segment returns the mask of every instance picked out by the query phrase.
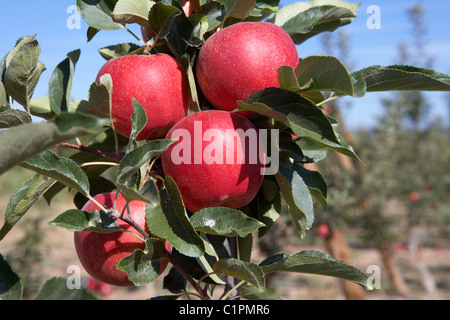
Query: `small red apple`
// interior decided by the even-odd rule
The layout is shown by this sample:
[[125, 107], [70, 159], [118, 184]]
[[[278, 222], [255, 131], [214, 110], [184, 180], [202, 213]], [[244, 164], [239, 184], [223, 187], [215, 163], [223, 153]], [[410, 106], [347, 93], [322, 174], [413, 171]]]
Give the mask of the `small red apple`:
[[[259, 136], [256, 128], [251, 121], [242, 115], [218, 110], [210, 110], [193, 113], [179, 122], [168, 132], [166, 139], [180, 139], [163, 152], [161, 157], [164, 174], [172, 177], [178, 186], [186, 208], [193, 212], [208, 207], [222, 206], [236, 209], [249, 203], [253, 200], [262, 184], [265, 164], [265, 150], [260, 145]], [[248, 134], [249, 139], [237, 133]]]
[[166, 54], [156, 54], [152, 55], [130, 55], [113, 58], [106, 62], [100, 70], [95, 81], [100, 84], [100, 77], [106, 74], [110, 74], [113, 82], [111, 116], [115, 120], [114, 126], [118, 133], [126, 137], [130, 137], [131, 129], [131, 117], [134, 111], [132, 103], [134, 97], [144, 108], [148, 119], [147, 124], [138, 136], [136, 140], [153, 139], [164, 137], [172, 125], [186, 116], [190, 98], [190, 92], [188, 80], [185, 70], [174, 58]]
[[[133, 284], [128, 278], [125, 272], [115, 268], [122, 258], [130, 255], [137, 249], [145, 249], [145, 244], [137, 237], [127, 232], [122, 231], [118, 231], [111, 233], [100, 233], [92, 231], [87, 232], [74, 232], [74, 241], [77, 254], [82, 265], [88, 274], [98, 281], [117, 286], [132, 286]], [[146, 203], [142, 201], [130, 201], [125, 214], [132, 218], [139, 226], [148, 232], [145, 218], [146, 214]], [[116, 193], [102, 193], [93, 198], [105, 207], [112, 208], [116, 197]], [[83, 206], [82, 210], [88, 212], [101, 209], [95, 203], [90, 200]], [[116, 201], [116, 208], [120, 213], [126, 205], [126, 200], [119, 194]], [[133, 227], [118, 218], [119, 228], [139, 234]], [[163, 258], [160, 265], [160, 274], [164, 271], [168, 263]], [[166, 250], [171, 251], [172, 247], [166, 240], [165, 244]]]
[[[200, 8], [200, 5], [199, 0], [186, 0], [182, 5], [183, 10], [186, 16], [189, 17], [192, 13]], [[148, 41], [155, 36], [157, 34], [153, 31], [143, 27], [141, 27], [141, 31], [144, 41]], [[159, 0], [155, 0], [155, 2], [159, 2]]]
[[209, 102], [217, 109], [231, 111], [237, 108], [236, 100], [246, 101], [251, 94], [268, 87], [279, 87], [277, 73], [277, 69], [283, 65], [289, 65], [295, 68], [299, 62], [299, 56], [295, 45], [287, 32], [275, 24], [266, 22], [239, 22], [221, 30], [209, 37], [200, 50], [197, 61], [196, 72], [201, 90]]
[[420, 197], [420, 196], [419, 192], [413, 191], [415, 192], [411, 192], [409, 195], [409, 197], [410, 201], [415, 202], [419, 201]]

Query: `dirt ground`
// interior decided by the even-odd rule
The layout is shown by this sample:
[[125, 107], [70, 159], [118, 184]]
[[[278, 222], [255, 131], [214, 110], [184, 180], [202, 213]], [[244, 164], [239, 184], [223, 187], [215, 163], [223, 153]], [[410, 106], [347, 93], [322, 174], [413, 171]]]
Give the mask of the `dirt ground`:
[[[37, 225], [42, 235], [36, 247], [42, 254], [40, 263], [31, 270], [31, 275], [39, 273], [41, 283], [53, 277], [67, 277], [71, 275], [67, 271], [69, 266], [80, 266], [83, 279], [87, 280], [88, 276], [82, 269], [75, 252], [72, 233], [66, 230], [48, 225], [48, 222], [60, 213], [74, 206], [69, 201], [56, 199], [50, 208], [44, 203], [30, 210], [14, 229], [0, 243], [0, 253], [7, 258], [13, 269], [25, 280], [23, 275], [24, 271], [16, 260], [22, 249], [18, 249], [19, 243], [30, 235]], [[383, 299], [405, 299], [412, 300], [435, 299], [450, 299], [450, 249], [430, 248], [423, 248], [423, 258], [434, 279], [438, 293], [431, 297], [425, 294], [418, 269], [413, 266], [410, 253], [400, 246], [396, 253], [396, 261], [408, 286], [408, 293], [404, 295], [397, 295], [393, 291], [379, 256], [375, 250], [368, 248], [352, 248], [351, 257], [351, 264], [366, 272], [369, 266], [375, 265], [380, 267], [380, 288], [366, 293], [365, 299], [378, 300]], [[340, 300], [344, 299], [337, 279], [329, 277], [300, 274], [277, 274], [272, 281], [274, 291], [282, 298], [288, 300]], [[154, 296], [171, 293], [161, 289], [163, 276], [159, 278], [150, 285], [133, 289], [114, 287], [108, 287], [109, 291], [105, 294], [100, 294], [100, 299], [143, 300]], [[318, 244], [313, 247], [289, 246], [284, 252], [293, 253], [308, 249], [323, 251], [326, 250]], [[0, 198], [0, 225], [3, 225], [4, 211], [8, 201]], [[262, 261], [257, 251], [254, 256], [254, 262]]]

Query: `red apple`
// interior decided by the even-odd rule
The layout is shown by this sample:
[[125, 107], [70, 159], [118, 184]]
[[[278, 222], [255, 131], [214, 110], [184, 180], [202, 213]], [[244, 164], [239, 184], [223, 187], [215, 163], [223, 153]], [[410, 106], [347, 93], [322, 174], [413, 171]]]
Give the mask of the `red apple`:
[[237, 108], [236, 100], [246, 101], [251, 94], [268, 87], [279, 87], [277, 75], [277, 69], [283, 65], [289, 65], [295, 68], [298, 64], [299, 58], [296, 46], [286, 31], [272, 23], [264, 22], [239, 22], [221, 30], [209, 37], [200, 50], [197, 62], [196, 71], [200, 88], [209, 102], [217, 109], [232, 111]]
[[[265, 163], [265, 149], [259, 145], [259, 136], [256, 128], [250, 120], [238, 114], [217, 110], [209, 110], [195, 113], [178, 122], [169, 132], [165, 138], [170, 139], [180, 138], [163, 153], [161, 158], [164, 174], [172, 177], [179, 187], [186, 208], [193, 212], [208, 207], [220, 207], [239, 208], [251, 202], [261, 186], [263, 178]], [[243, 134], [248, 134], [249, 138], [245, 138]]]
[[[133, 284], [128, 278], [125, 272], [115, 268], [121, 259], [132, 254], [137, 249], [145, 249], [145, 244], [139, 238], [127, 232], [121, 231], [110, 233], [101, 233], [91, 231], [87, 232], [74, 232], [74, 241], [77, 254], [82, 265], [90, 276], [97, 280], [111, 285], [122, 286], [132, 286]], [[146, 213], [145, 211], [146, 203], [142, 201], [131, 201], [125, 213], [130, 217], [142, 228], [148, 232], [145, 219]], [[112, 209], [116, 195], [115, 193], [102, 193], [93, 198], [105, 207]], [[88, 212], [101, 209], [94, 202], [89, 201], [83, 206], [82, 210]], [[126, 200], [119, 194], [116, 201], [116, 208], [120, 213], [126, 205]], [[139, 234], [133, 227], [118, 218], [119, 228]], [[163, 259], [160, 266], [160, 274], [164, 271], [167, 265], [167, 261]], [[166, 250], [171, 251], [172, 246], [166, 240], [165, 244]]]
[[190, 92], [188, 80], [185, 70], [174, 58], [166, 54], [155, 54], [153, 55], [130, 55], [114, 58], [106, 62], [97, 75], [96, 81], [100, 84], [100, 77], [105, 74], [110, 74], [113, 82], [111, 116], [115, 120], [114, 126], [118, 133], [126, 137], [130, 137], [131, 129], [131, 116], [134, 111], [132, 103], [133, 97], [145, 108], [148, 120], [147, 124], [138, 136], [136, 140], [153, 139], [164, 137], [172, 125], [186, 116], [190, 98]]

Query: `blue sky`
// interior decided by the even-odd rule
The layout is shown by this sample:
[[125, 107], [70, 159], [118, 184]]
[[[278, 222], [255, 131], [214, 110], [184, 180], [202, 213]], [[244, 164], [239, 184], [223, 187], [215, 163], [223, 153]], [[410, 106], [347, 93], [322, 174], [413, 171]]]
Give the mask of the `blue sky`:
[[[65, 58], [67, 53], [76, 49], [81, 49], [81, 56], [76, 68], [72, 92], [72, 98], [86, 99], [89, 87], [94, 80], [99, 69], [105, 61], [98, 53], [97, 49], [110, 45], [125, 42], [135, 42], [134, 38], [124, 30], [112, 31], [102, 31], [89, 44], [86, 40], [87, 25], [82, 20], [79, 28], [69, 29], [66, 24], [72, 13], [67, 9], [77, 1], [73, 0], [22, 0], [20, 1], [2, 1], [0, 8], [2, 15], [2, 30], [0, 46], [0, 57], [4, 56], [14, 45], [17, 39], [22, 36], [36, 34], [42, 49], [40, 60], [46, 65], [47, 69], [43, 74], [34, 95], [36, 97], [48, 95], [48, 82], [55, 66]], [[348, 33], [349, 39], [350, 57], [357, 70], [371, 65], [393, 65], [398, 57], [398, 45], [400, 41], [412, 42], [411, 27], [405, 10], [419, 1], [408, 0], [398, 1], [378, 0], [362, 1], [357, 17], [352, 24], [341, 28]], [[450, 74], [450, 42], [448, 14], [450, 10], [450, 1], [446, 0], [425, 1], [425, 24], [427, 29], [426, 44], [426, 53], [434, 58], [433, 69]], [[345, 99], [344, 116], [347, 125], [352, 128], [372, 126], [381, 113], [380, 98], [389, 95], [388, 93], [373, 93], [357, 99]], [[437, 116], [443, 117], [447, 124], [450, 118], [449, 111], [449, 102], [450, 94], [438, 92], [428, 94], [432, 107], [430, 118]], [[301, 57], [325, 53], [320, 36], [308, 40], [297, 48]], [[371, 15], [366, 9], [372, 5], [378, 6], [381, 11], [381, 28], [370, 30], [366, 24]], [[289, 0], [280, 0], [282, 6], [295, 1]], [[137, 29], [131, 28], [138, 33]]]

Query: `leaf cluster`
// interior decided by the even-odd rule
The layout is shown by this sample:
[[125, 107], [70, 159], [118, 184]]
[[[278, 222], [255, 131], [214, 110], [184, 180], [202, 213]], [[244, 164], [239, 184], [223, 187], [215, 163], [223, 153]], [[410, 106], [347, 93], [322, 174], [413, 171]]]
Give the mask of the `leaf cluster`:
[[[280, 139], [271, 141], [279, 151], [280, 165], [275, 175], [265, 177], [260, 192], [250, 204], [237, 210], [219, 207], [190, 212], [185, 208], [179, 189], [171, 177], [163, 177], [159, 157], [174, 141], [165, 139], [142, 141], [134, 140], [147, 122], [143, 107], [133, 99], [132, 131], [129, 140], [117, 135], [110, 114], [113, 83], [109, 75], [103, 76], [98, 83], [92, 82], [87, 100], [71, 99], [72, 80], [81, 50], [72, 51], [54, 70], [49, 82], [49, 96], [33, 98], [33, 91], [45, 66], [39, 59], [40, 48], [35, 36], [21, 38], [0, 63], [0, 174], [18, 165], [37, 173], [14, 192], [6, 210], [4, 226], [0, 229], [0, 240], [6, 236], [36, 201], [43, 197], [49, 204], [55, 195], [65, 189], [73, 190], [75, 207], [55, 217], [50, 224], [74, 231], [116, 232], [118, 228], [117, 218], [108, 211], [82, 212], [82, 205], [95, 194], [117, 190], [129, 201], [138, 200], [147, 202], [147, 227], [155, 237], [169, 241], [174, 248], [171, 254], [165, 251], [160, 240], [144, 236], [146, 247], [123, 259], [118, 265], [136, 285], [143, 285], [153, 281], [158, 275], [158, 263], [165, 258], [174, 266], [164, 280], [165, 288], [172, 292], [174, 299], [186, 294], [188, 281], [203, 299], [217, 286], [224, 284], [224, 277], [239, 278], [240, 297], [251, 299], [279, 299], [276, 294], [265, 289], [265, 275], [274, 272], [298, 272], [338, 277], [353, 281], [369, 289], [367, 277], [356, 268], [322, 253], [306, 251], [291, 255], [279, 254], [259, 263], [251, 262], [253, 235], [264, 236], [286, 207], [300, 237], [304, 237], [314, 223], [314, 211], [317, 204], [327, 208], [327, 185], [320, 173], [306, 169], [305, 164], [324, 160], [329, 150], [341, 153], [357, 161], [361, 161], [355, 151], [337, 133], [338, 122], [321, 110], [327, 103], [342, 96], [363, 97], [367, 92], [397, 90], [450, 90], [450, 76], [435, 71], [407, 66], [374, 66], [352, 73], [336, 58], [329, 56], [314, 56], [301, 59], [297, 68], [282, 66], [278, 69], [279, 88], [267, 88], [255, 93], [246, 101], [237, 101], [236, 111], [250, 111], [257, 115], [252, 119], [259, 129], [278, 129]], [[127, 24], [137, 24], [144, 29], [153, 31], [155, 35], [151, 40], [141, 39], [130, 31], [138, 43], [115, 44], [98, 50], [106, 60], [123, 55], [162, 52], [170, 54], [183, 64], [189, 76], [192, 100], [190, 113], [200, 111], [200, 94], [197, 90], [194, 68], [197, 53], [208, 37], [222, 28], [241, 21], [267, 21], [277, 24], [289, 33], [295, 43], [299, 44], [320, 33], [333, 30], [352, 22], [360, 5], [340, 0], [314, 0], [294, 3], [279, 9], [277, 0], [234, 0], [200, 1], [201, 8], [186, 17], [179, 1], [77, 0], [81, 15], [89, 26], [87, 37], [88, 42], [100, 32], [127, 29]], [[2, 258], [0, 262], [0, 274], [8, 285], [0, 293], [0, 297], [14, 298], [20, 297], [20, 279]], [[60, 285], [60, 280], [53, 280], [43, 292]], [[235, 253], [233, 238], [238, 240], [239, 257]], [[25, 110], [14, 109], [16, 102]], [[34, 123], [32, 116], [42, 119]]]

